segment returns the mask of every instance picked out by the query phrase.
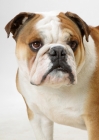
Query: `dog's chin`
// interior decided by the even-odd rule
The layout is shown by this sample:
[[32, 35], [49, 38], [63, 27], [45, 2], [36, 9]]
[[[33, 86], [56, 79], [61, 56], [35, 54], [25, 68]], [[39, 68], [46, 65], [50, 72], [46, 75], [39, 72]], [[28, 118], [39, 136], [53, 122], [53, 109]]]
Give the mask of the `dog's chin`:
[[73, 85], [77, 83], [77, 79], [72, 73], [68, 73], [61, 68], [56, 68], [58, 69], [55, 69], [51, 71], [50, 70], [45, 73], [42, 77], [40, 81], [38, 81], [40, 80], [36, 78], [30, 81], [31, 84], [36, 86], [40, 86], [44, 85], [49, 86], [60, 87], [64, 85], [64, 86], [68, 86]]

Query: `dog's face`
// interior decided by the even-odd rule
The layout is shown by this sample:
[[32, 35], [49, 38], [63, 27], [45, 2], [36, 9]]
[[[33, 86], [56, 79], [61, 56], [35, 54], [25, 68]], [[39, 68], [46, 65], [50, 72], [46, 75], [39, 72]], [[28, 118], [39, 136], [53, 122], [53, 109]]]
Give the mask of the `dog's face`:
[[41, 14], [21, 13], [14, 18], [7, 24], [6, 29], [6, 30], [9, 36], [10, 32], [12, 32], [16, 41], [16, 54], [18, 61], [20, 70], [24, 76], [28, 78], [31, 84], [36, 85], [40, 85], [45, 84], [57, 86], [75, 84], [77, 81], [77, 75], [81, 69], [84, 63], [85, 57], [85, 50], [83, 44], [83, 36], [85, 35], [87, 42], [88, 40], [89, 30], [88, 26], [81, 18], [76, 15], [72, 13], [66, 12], [68, 13], [51, 14], [53, 13]]

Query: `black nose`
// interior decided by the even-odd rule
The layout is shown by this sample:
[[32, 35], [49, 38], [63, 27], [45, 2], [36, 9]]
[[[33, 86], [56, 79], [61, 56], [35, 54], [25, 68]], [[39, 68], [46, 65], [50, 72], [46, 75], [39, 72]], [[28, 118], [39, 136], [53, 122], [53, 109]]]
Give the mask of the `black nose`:
[[51, 57], [52, 61], [55, 61], [57, 59], [64, 60], [66, 57], [66, 52], [64, 48], [60, 46], [55, 47], [51, 48], [49, 52], [49, 56]]

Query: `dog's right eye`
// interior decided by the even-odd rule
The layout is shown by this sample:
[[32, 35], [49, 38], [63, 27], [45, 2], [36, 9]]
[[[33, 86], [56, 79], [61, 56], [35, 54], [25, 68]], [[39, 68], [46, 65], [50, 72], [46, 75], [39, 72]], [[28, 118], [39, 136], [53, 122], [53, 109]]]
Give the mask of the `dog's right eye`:
[[74, 52], [75, 51], [78, 45], [78, 42], [76, 41], [72, 41], [68, 42], [68, 46], [69, 44], [71, 48]]
[[29, 44], [29, 45], [31, 49], [31, 50], [36, 51], [38, 51], [42, 46], [43, 45], [41, 41], [35, 41]]

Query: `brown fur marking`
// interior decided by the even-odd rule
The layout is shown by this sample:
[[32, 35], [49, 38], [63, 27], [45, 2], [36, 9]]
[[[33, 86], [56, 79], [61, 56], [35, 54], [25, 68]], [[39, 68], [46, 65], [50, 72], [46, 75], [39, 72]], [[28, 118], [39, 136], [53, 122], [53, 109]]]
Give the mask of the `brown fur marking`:
[[71, 40], [77, 40], [78, 42], [78, 46], [75, 52], [74, 53], [77, 67], [78, 67], [84, 62], [85, 58], [85, 52], [84, 47], [82, 41], [82, 37], [80, 31], [77, 26], [72, 20], [67, 17], [66, 16], [64, 13], [60, 13], [58, 16], [58, 17], [61, 21], [61, 27], [64, 32], [64, 29], [70, 29], [71, 32], [72, 30], [71, 36]]
[[94, 74], [93, 74], [90, 84], [90, 88], [89, 95], [86, 102], [84, 116], [85, 122], [88, 130], [89, 136], [89, 140], [99, 140], [99, 30], [96, 26], [96, 28], [92, 28], [91, 26], [91, 35], [93, 39], [95, 42], [96, 48], [97, 58], [97, 62]]

